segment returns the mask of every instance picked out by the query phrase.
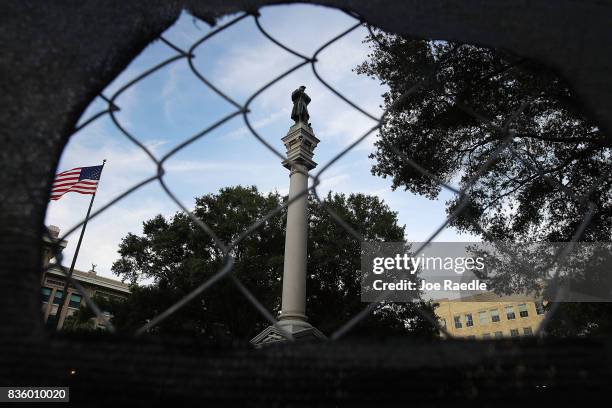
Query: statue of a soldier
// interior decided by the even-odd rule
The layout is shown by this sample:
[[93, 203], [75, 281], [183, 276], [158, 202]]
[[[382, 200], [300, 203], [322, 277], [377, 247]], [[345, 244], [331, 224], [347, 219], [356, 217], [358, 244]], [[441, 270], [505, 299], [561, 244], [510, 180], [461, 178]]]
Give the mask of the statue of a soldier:
[[294, 91], [291, 96], [293, 103], [293, 107], [291, 117], [296, 123], [301, 122], [308, 124], [309, 116], [308, 112], [307, 107], [311, 100], [309, 96], [305, 92], [306, 86], [301, 86]]

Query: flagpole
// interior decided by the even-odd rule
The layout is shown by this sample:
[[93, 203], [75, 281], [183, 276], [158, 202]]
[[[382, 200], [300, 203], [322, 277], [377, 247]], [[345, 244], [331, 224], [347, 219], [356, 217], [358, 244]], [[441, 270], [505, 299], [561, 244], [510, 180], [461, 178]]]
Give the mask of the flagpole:
[[[90, 202], [86, 215], [85, 220], [82, 226], [79, 238], [77, 245], [68, 274], [66, 275], [66, 279], [65, 284], [63, 290], [63, 298], [59, 305], [55, 315], [56, 315], [57, 319], [56, 324], [56, 330], [60, 330], [61, 314], [64, 304], [69, 301], [68, 296], [68, 291], [70, 279], [72, 276], [80, 249], [84, 234], [89, 218], [94, 200], [96, 195], [97, 189], [96, 187], [96, 192], [93, 193]], [[107, 159], [103, 159], [102, 168], [100, 171], [100, 178], [103, 169]]]

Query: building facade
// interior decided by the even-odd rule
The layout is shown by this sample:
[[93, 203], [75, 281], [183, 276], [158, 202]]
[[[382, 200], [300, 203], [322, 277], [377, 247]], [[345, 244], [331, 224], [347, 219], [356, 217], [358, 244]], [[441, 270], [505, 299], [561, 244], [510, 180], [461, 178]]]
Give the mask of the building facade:
[[[65, 282], [65, 278], [64, 274], [59, 267], [52, 265], [43, 273], [41, 284], [41, 296], [43, 317], [46, 324], [50, 327], [56, 327], [58, 318], [60, 322], [59, 328], [62, 328], [67, 317], [72, 316], [85, 302], [83, 294], [70, 284], [66, 295], [69, 303], [65, 303], [60, 317], [56, 315], [59, 303], [66, 299], [63, 292]], [[99, 296], [103, 296], [107, 298], [126, 299], [130, 292], [128, 285], [119, 281], [100, 276], [94, 271], [90, 271], [86, 272], [74, 269], [73, 273], [73, 277], [84, 289], [89, 297]], [[95, 328], [105, 328], [101, 319], [96, 318], [93, 322]], [[111, 317], [108, 312], [102, 311], [106, 314], [107, 318]]]
[[[63, 293], [66, 280], [64, 272], [56, 265], [49, 263], [55, 256], [54, 251], [62, 250], [66, 247], [67, 241], [58, 239], [60, 229], [51, 225], [48, 229], [48, 233], [44, 238], [43, 264], [44, 268], [41, 278], [41, 290], [42, 312], [45, 324], [52, 328], [58, 327], [61, 329], [68, 318], [74, 314], [85, 302], [83, 295], [71, 283], [68, 287], [67, 295]], [[89, 297], [100, 296], [112, 299], [125, 299], [130, 293], [128, 285], [120, 281], [100, 276], [93, 270], [86, 272], [74, 269], [73, 277], [83, 288]], [[92, 322], [94, 328], [105, 328], [102, 319], [93, 317]], [[67, 298], [68, 302], [64, 304], [61, 316], [57, 316], [58, 305]], [[103, 311], [107, 318], [111, 317], [110, 313]], [[58, 318], [60, 324], [57, 326]]]
[[480, 294], [458, 300], [441, 299], [436, 301], [438, 305], [435, 310], [442, 326], [454, 337], [474, 339], [484, 339], [529, 336], [534, 334], [544, 317], [545, 312], [543, 302], [524, 296], [506, 296], [502, 297], [492, 294]]

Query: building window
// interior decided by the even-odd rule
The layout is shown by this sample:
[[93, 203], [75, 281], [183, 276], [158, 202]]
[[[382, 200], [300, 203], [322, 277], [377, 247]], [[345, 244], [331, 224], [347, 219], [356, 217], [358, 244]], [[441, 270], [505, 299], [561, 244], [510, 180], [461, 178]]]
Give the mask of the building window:
[[505, 311], [507, 318], [507, 320], [514, 320], [515, 318], [515, 314], [513, 308], [513, 306], [505, 306]]
[[529, 336], [533, 335], [533, 332], [531, 327], [526, 327], [524, 328], [523, 329], [524, 335]]
[[41, 298], [42, 302], [48, 302], [52, 291], [52, 289], [47, 287], [42, 287], [41, 290]]
[[488, 316], [486, 311], [481, 311], [478, 313], [479, 317], [479, 321], [480, 325], [487, 325], [489, 322]]
[[81, 299], [82, 299], [81, 295], [76, 294], [72, 294], [70, 297], [69, 305], [67, 306], [74, 308], [79, 308], [81, 303]]
[[59, 290], [56, 290], [55, 293], [54, 297], [53, 304], [57, 304], [59, 305], [62, 301], [63, 295], [63, 291]]
[[472, 327], [473, 325], [473, 320], [472, 315], [473, 314], [469, 313], [465, 315], [466, 327]]
[[467, 335], [467, 339], [471, 340], [475, 340], [477, 338], [473, 335], [469, 335], [468, 337]]
[[483, 339], [490, 339], [491, 337], [490, 333], [483, 333], [482, 336]]
[[519, 336], [519, 332], [518, 329], [511, 329], [510, 332], [511, 337], [517, 337]]
[[523, 318], [528, 317], [528, 313], [527, 306], [524, 302], [523, 304], [519, 304], [518, 307], [520, 317]]
[[455, 328], [459, 329], [462, 328], [462, 325], [459, 314], [458, 316], [457, 314], [455, 317], [454, 315], [454, 324]]
[[496, 331], [495, 334], [495, 338], [503, 338], [503, 332], [501, 331]]
[[491, 321], [494, 322], [499, 322], [500, 320], [500, 318], [499, 313], [497, 309], [492, 309], [491, 312]]
[[536, 301], [538, 302], [535, 302], [536, 313], [539, 315], [544, 314], [545, 310], [544, 309], [543, 303], [540, 301]]

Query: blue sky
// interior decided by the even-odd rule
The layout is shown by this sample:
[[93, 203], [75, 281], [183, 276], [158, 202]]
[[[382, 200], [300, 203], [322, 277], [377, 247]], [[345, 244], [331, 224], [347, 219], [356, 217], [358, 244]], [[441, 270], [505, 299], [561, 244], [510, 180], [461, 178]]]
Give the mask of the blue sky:
[[[182, 58], [168, 65], [121, 93], [116, 101], [121, 110], [115, 114], [120, 124], [159, 157], [181, 142], [234, 111], [234, 107], [203, 84], [190, 70], [186, 59]], [[253, 137], [239, 115], [171, 157], [165, 165], [167, 184], [187, 208], [193, 208], [194, 197], [234, 185], [256, 185], [262, 192], [276, 191], [285, 195], [288, 190], [288, 171], [281, 166], [279, 158]], [[344, 148], [371, 128], [376, 123], [344, 102], [321, 84], [308, 64], [279, 81], [259, 95], [250, 106], [250, 121], [262, 137], [281, 152], [285, 151], [281, 140], [292, 123], [290, 93], [300, 85], [305, 85], [312, 100], [309, 109], [313, 129], [321, 142], [315, 152], [315, 160], [319, 165], [314, 174]], [[301, 61], [272, 43], [259, 32], [253, 19], [249, 17], [213, 37], [194, 50], [196, 69], [216, 86], [240, 103], [244, 103], [250, 95], [273, 79]], [[452, 194], [444, 192], [439, 201], [431, 201], [404, 191], [391, 191], [391, 181], [370, 175], [372, 160], [368, 158], [376, 138], [374, 133], [325, 171], [318, 189], [321, 196], [329, 191], [372, 194], [381, 197], [399, 216], [400, 222], [406, 225], [407, 239], [413, 241], [425, 240], [445, 219], [444, 203]], [[139, 181], [155, 173], [156, 167], [145, 154], [119, 131], [107, 114], [75, 133], [64, 152], [58, 171], [75, 167], [99, 164], [104, 158], [108, 160], [101, 179], [94, 207], [99, 208]], [[120, 201], [89, 223], [76, 267], [87, 271], [94, 263], [99, 274], [111, 277], [110, 266], [118, 258], [117, 249], [120, 239], [129, 232], [141, 234], [142, 222], [158, 214], [172, 215], [179, 209], [163, 191], [157, 182], [153, 182]], [[294, 5], [266, 7], [260, 10], [262, 26], [273, 36], [302, 54], [311, 55], [324, 43], [356, 23], [354, 19], [336, 10], [317, 6]], [[360, 27], [326, 49], [318, 56], [317, 71], [332, 86], [374, 116], [381, 116], [382, 93], [386, 90], [376, 81], [356, 74], [351, 70], [366, 58], [369, 47], [362, 43], [368, 31]], [[108, 97], [142, 72], [178, 53], [161, 41], [154, 41], [102, 92]], [[84, 217], [90, 197], [72, 193], [49, 205], [46, 222], [67, 231]], [[162, 35], [184, 51], [213, 29], [184, 12], [181, 18]], [[436, 241], [471, 241], [477, 239], [448, 229], [437, 236]], [[82, 115], [81, 123], [107, 106], [104, 100], [96, 98]], [[69, 237], [65, 254], [67, 263], [71, 261], [78, 236], [78, 230]], [[236, 16], [228, 16], [217, 24], [222, 24]]]

